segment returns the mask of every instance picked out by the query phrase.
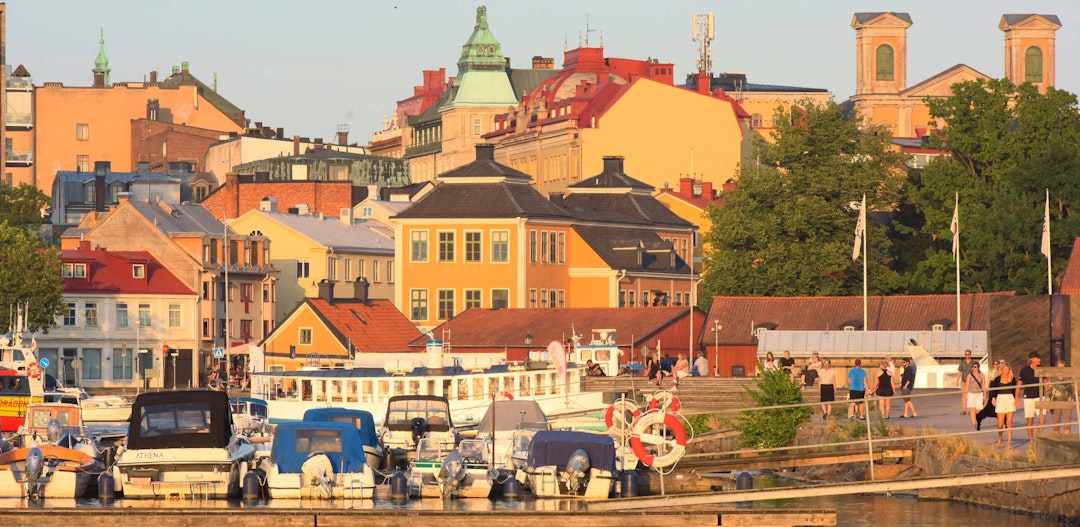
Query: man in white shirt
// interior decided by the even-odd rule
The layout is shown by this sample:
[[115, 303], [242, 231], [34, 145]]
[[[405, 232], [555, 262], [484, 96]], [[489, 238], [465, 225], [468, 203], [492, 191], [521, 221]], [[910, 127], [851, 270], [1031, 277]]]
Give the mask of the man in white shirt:
[[709, 376], [709, 363], [704, 352], [699, 352], [698, 356], [695, 360], [691, 372], [692, 376]]

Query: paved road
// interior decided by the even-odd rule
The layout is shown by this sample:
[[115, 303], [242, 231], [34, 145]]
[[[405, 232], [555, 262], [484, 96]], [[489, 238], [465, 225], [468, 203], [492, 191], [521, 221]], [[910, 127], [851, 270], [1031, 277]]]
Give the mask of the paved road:
[[[997, 441], [997, 424], [995, 418], [987, 418], [982, 423], [982, 432], [971, 430], [970, 416], [961, 414], [961, 402], [959, 392], [955, 390], [924, 389], [914, 391], [912, 399], [919, 417], [905, 419], [899, 418], [903, 413], [903, 398], [898, 396], [892, 401], [890, 424], [915, 432], [925, 433], [926, 429], [949, 433], [965, 433], [970, 440], [991, 446]], [[1027, 430], [1019, 429], [1013, 431], [1013, 448], [1027, 448], [1029, 444]], [[1022, 407], [1022, 402], [1018, 401], [1018, 409], [1014, 415], [1014, 427], [1026, 427], [1026, 420]], [[846, 417], [846, 407], [838, 407], [833, 410], [834, 419]], [[872, 418], [878, 418], [877, 405], [875, 401], [871, 406], [873, 410]], [[1044, 436], [1051, 436], [1052, 428], [1041, 429]], [[1075, 423], [1071, 428], [1073, 438], [1078, 437]], [[844, 390], [838, 390], [838, 399], [845, 398]], [[815, 408], [815, 418], [820, 420], [820, 408]], [[1071, 421], [1076, 422], [1075, 411]], [[1038, 424], [1037, 418], [1034, 424]]]

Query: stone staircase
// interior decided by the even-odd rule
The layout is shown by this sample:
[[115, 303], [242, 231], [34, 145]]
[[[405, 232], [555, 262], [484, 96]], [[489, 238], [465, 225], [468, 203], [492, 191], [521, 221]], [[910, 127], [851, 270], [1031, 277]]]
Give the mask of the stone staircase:
[[[755, 379], [750, 377], [691, 377], [681, 381], [678, 390], [673, 392], [679, 399], [681, 413], [688, 414], [714, 413], [731, 415], [736, 414], [741, 410], [754, 407], [755, 402], [745, 388], [755, 389]], [[640, 404], [647, 404], [653, 393], [658, 390], [655, 384], [644, 377], [618, 376], [614, 377], [590, 377], [586, 379], [585, 391], [605, 393], [605, 401], [613, 401], [624, 394], [629, 398], [633, 398]], [[804, 402], [819, 402], [819, 390], [817, 385], [802, 389]], [[672, 390], [672, 383], [665, 378], [664, 389]]]

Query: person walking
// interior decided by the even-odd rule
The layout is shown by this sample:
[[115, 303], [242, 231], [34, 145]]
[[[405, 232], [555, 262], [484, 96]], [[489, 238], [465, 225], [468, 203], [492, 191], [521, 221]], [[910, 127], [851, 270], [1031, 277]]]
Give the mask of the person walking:
[[978, 363], [974, 363], [966, 380], [963, 387], [967, 406], [966, 410], [970, 417], [971, 424], [971, 428], [975, 430], [979, 429], [979, 423], [976, 416], [982, 408], [984, 404], [984, 391], [986, 387], [986, 383], [985, 378], [982, 374]]
[[[1040, 380], [1035, 374], [1034, 368], [1038, 367], [1041, 363], [1041, 358], [1038, 352], [1033, 351], [1028, 354], [1028, 365], [1021, 369], [1018, 376], [1019, 381], [1018, 385], [1022, 387], [1024, 416], [1025, 415], [1029, 444], [1033, 441], [1037, 431], [1032, 426], [1037, 414], [1040, 426], [1045, 424], [1046, 411], [1036, 407], [1036, 403], [1041, 399], [1041, 393]], [[1044, 435], [1041, 427], [1038, 431], [1039, 436]]]
[[[916, 377], [917, 369], [909, 357], [902, 360], [903, 366], [903, 371], [901, 375], [900, 388], [901, 393], [904, 397], [904, 404], [902, 418], [915, 418], [919, 416], [910, 397]], [[910, 409], [911, 416], [908, 415]]]
[[865, 418], [865, 406], [866, 384], [867, 372], [861, 368], [861, 359], [856, 359], [853, 368], [849, 370], [848, 375], [849, 397], [849, 406], [848, 415], [851, 420], [857, 417], [861, 419]]
[[[1065, 381], [1071, 381], [1074, 379], [1059, 375], [1056, 378], [1056, 382], [1062, 384], [1053, 384], [1050, 390], [1050, 400], [1060, 402], [1074, 402], [1076, 399], [1075, 383]], [[1066, 434], [1071, 434], [1071, 425], [1067, 424], [1072, 421], [1073, 408], [1056, 408], [1051, 411], [1051, 421], [1053, 425], [1052, 432], [1055, 434], [1061, 433]], [[1064, 361], [1059, 360], [1055, 367], [1063, 369], [1066, 365]]]
[[819, 380], [820, 400], [823, 420], [828, 420], [831, 416], [832, 404], [835, 400], [835, 371], [831, 365], [831, 360], [826, 359], [818, 370]]
[[1009, 366], [1006, 364], [1001, 366], [999, 376], [990, 382], [991, 402], [994, 406], [997, 417], [998, 433], [998, 439], [995, 446], [1002, 447], [1003, 432], [1006, 428], [1007, 447], [1012, 448], [1012, 433], [1013, 419], [1016, 408], [1016, 399], [1019, 394], [1018, 382]]
[[892, 382], [892, 377], [888, 371], [888, 362], [882, 361], [879, 365], [879, 370], [878, 374], [875, 378], [873, 386], [868, 393], [879, 396], [878, 404], [880, 413], [885, 420], [890, 420], [891, 404], [891, 397], [895, 395]]
[[968, 403], [967, 398], [967, 391], [963, 388], [966, 386], [967, 378], [971, 373], [973, 364], [978, 364], [972, 357], [972, 351], [969, 349], [964, 351], [964, 357], [960, 362], [958, 368], [958, 383], [957, 387], [961, 389], [961, 398], [962, 408], [961, 415], [967, 413], [967, 409], [971, 407]]

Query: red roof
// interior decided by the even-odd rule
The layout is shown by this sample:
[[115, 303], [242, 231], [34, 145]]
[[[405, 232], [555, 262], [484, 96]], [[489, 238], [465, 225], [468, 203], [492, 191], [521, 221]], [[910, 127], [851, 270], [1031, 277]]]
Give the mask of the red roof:
[[[192, 295], [196, 293], [156, 260], [148, 251], [109, 251], [102, 249], [94, 250], [87, 247], [74, 250], [62, 250], [60, 258], [63, 263], [87, 264], [86, 277], [68, 277], [62, 279], [64, 294], [81, 293], [120, 294]], [[143, 265], [145, 273], [143, 278], [134, 278], [133, 268], [135, 264]]]
[[407, 352], [410, 343], [423, 334], [388, 300], [377, 299], [364, 302], [353, 299], [336, 299], [331, 303], [321, 298], [310, 298], [305, 300], [345, 347], [350, 342], [360, 353]]
[[1059, 290], [1059, 294], [1071, 295], [1080, 293], [1080, 255], [1077, 254], [1077, 250], [1080, 245], [1080, 238], [1077, 238], [1074, 242], [1066, 268], [1063, 275]]
[[[772, 330], [807, 331], [842, 330], [843, 326], [851, 325], [860, 330], [863, 323], [863, 298], [859, 296], [835, 297], [735, 297], [719, 296], [714, 298], [706, 324], [718, 321], [723, 327], [715, 338], [710, 330], [703, 334], [703, 342], [711, 345], [716, 337], [721, 344], [751, 344], [756, 342], [752, 332], [757, 328], [764, 327]], [[936, 324], [941, 324], [945, 330], [956, 330], [956, 295], [913, 295], [909, 296], [868, 297], [868, 329], [876, 331], [928, 331]], [[1011, 293], [961, 294], [961, 315], [962, 329], [966, 331], [986, 331], [990, 297], [1014, 295]]]

